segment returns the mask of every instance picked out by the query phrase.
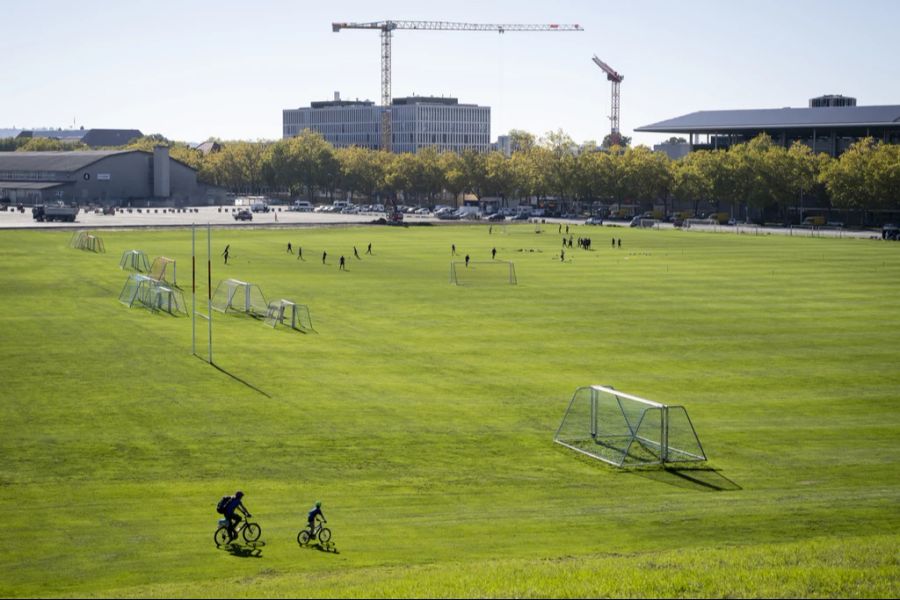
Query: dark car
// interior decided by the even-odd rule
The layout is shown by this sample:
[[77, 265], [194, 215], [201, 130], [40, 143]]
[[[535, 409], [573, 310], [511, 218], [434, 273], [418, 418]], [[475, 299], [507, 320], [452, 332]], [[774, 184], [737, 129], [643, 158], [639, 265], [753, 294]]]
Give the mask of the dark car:
[[503, 221], [505, 220], [505, 216], [503, 214], [499, 213], [496, 213], [489, 215], [487, 219], [490, 221]]
[[233, 215], [235, 220], [248, 221], [252, 221], [253, 217], [251, 211], [245, 209], [238, 212]]

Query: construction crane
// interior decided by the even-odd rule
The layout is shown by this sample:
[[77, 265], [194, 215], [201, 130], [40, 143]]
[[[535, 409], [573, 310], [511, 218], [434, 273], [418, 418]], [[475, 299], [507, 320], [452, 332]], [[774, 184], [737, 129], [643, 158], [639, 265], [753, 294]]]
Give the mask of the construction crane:
[[393, 30], [458, 31], [495, 31], [499, 33], [512, 32], [529, 32], [584, 31], [579, 25], [542, 24], [483, 24], [437, 21], [380, 21], [364, 23], [332, 23], [333, 32], [339, 32], [343, 29], [372, 29], [381, 31], [381, 89], [382, 117], [382, 149], [390, 152], [391, 146], [391, 38]]
[[620, 94], [619, 87], [624, 77], [595, 55], [593, 55], [593, 62], [599, 66], [607, 75], [607, 80], [612, 82], [611, 114], [609, 118], [611, 122], [611, 127], [610, 142], [613, 146], [621, 141], [621, 137], [619, 128]]

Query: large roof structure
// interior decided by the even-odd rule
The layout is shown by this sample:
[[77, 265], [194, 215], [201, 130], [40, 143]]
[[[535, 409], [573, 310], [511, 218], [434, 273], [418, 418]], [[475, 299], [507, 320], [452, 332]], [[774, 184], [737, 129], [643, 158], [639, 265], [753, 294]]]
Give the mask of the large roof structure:
[[62, 172], [75, 172], [109, 156], [137, 151], [77, 151], [15, 152], [0, 152], [0, 171], [31, 171], [38, 170]]
[[688, 132], [697, 133], [722, 133], [739, 130], [806, 129], [833, 129], [877, 127], [900, 127], [900, 104], [880, 106], [831, 107], [702, 111], [635, 128], [639, 132], [678, 133]]

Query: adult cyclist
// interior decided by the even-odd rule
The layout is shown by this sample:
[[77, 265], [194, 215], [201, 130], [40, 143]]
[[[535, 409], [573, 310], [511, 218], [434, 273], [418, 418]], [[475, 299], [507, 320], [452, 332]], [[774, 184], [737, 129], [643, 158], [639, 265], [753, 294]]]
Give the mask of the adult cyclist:
[[240, 516], [235, 513], [239, 510], [248, 518], [252, 516], [241, 502], [244, 495], [243, 491], [237, 491], [225, 505], [223, 515], [229, 521], [228, 530], [231, 542], [237, 538], [236, 527], [242, 520]]
[[327, 522], [321, 509], [321, 501], [316, 501], [314, 507], [309, 511], [308, 516], [308, 525], [310, 537], [311, 539], [315, 537], [315, 521], [316, 517], [321, 517], [324, 524]]

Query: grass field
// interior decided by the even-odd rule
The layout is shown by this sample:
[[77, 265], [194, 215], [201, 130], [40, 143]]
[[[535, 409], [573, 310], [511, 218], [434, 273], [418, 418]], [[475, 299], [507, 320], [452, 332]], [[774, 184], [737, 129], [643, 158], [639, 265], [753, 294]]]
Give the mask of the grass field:
[[[750, 597], [899, 597], [900, 578], [900, 244], [863, 240], [776, 237], [578, 227], [572, 234], [592, 236], [594, 251], [567, 248], [563, 264], [555, 227], [537, 235], [530, 227], [448, 226], [399, 228], [373, 227], [213, 230], [213, 282], [230, 277], [256, 283], [269, 299], [287, 298], [310, 306], [315, 333], [269, 328], [249, 317], [213, 314], [215, 368], [191, 355], [191, 320], [125, 307], [116, 300], [127, 274], [117, 268], [121, 252], [134, 249], [178, 259], [178, 281], [190, 302], [190, 230], [102, 231], [106, 255], [68, 249], [69, 232], [21, 231], [0, 233], [0, 489], [4, 542], [0, 548], [0, 596], [252, 597], [256, 596], [435, 597], [655, 596]], [[574, 389], [596, 383], [687, 408], [710, 460], [703, 469], [616, 471], [551, 442]], [[216, 500], [237, 489], [246, 491], [245, 502], [264, 530], [259, 547], [215, 548]], [[461, 287], [448, 284], [451, 243], [474, 260], [513, 260], [519, 285], [485, 282]], [[295, 537], [315, 499], [322, 499], [338, 553], [298, 547]], [[287, 241], [302, 248], [305, 262], [285, 252]], [[337, 270], [340, 254], [347, 256], [347, 272]], [[218, 255], [230, 243], [230, 265]]]

